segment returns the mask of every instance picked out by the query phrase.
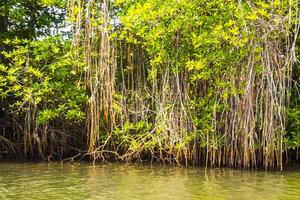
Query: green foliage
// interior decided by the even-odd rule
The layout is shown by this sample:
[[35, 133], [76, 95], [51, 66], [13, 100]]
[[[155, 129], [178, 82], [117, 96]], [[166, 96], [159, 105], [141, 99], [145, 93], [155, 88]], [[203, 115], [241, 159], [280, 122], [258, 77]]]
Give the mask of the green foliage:
[[[4, 112], [18, 121], [32, 117], [37, 128], [44, 127], [55, 130], [62, 124], [73, 131], [78, 124], [82, 127], [86, 124], [93, 126], [93, 137], [83, 129], [78, 131], [82, 134], [73, 138], [80, 140], [94, 138], [99, 140], [90, 142], [90, 147], [97, 149], [96, 144], [102, 144], [101, 149], [109, 148], [130, 157], [138, 157], [143, 153], [149, 153], [153, 156], [172, 158], [178, 162], [179, 158], [194, 159], [202, 159], [200, 154], [209, 153], [212, 158], [218, 150], [221, 154], [228, 154], [229, 150], [239, 152], [230, 157], [239, 164], [249, 161], [242, 156], [255, 157], [259, 150], [267, 157], [278, 148], [280, 139], [275, 121], [279, 121], [279, 116], [289, 97], [278, 100], [279, 95], [288, 93], [286, 76], [289, 69], [285, 63], [284, 56], [291, 56], [283, 44], [292, 43], [293, 33], [297, 31], [298, 9], [295, 0], [254, 1], [200, 0], [124, 0], [108, 1], [110, 13], [103, 12], [103, 1], [29, 0], [2, 0], [0, 4], [0, 99]], [[285, 143], [290, 150], [300, 147], [300, 110], [294, 101], [289, 107], [287, 113], [288, 128], [285, 137]], [[275, 131], [264, 129], [267, 117], [272, 118]], [[275, 42], [278, 51], [269, 56], [267, 51]], [[64, 30], [69, 37], [74, 33], [73, 41], [65, 38]], [[269, 105], [275, 117], [269, 117]], [[297, 73], [294, 69], [293, 77], [297, 82]], [[235, 117], [236, 121], [233, 128], [231, 118]], [[72, 24], [72, 32], [68, 28], [68, 23]], [[65, 17], [67, 9], [69, 14], [66, 22]], [[104, 30], [103, 25], [105, 21], [108, 27]], [[287, 90], [280, 94], [281, 87]], [[105, 14], [109, 14], [107, 23]], [[85, 109], [91, 105], [94, 109]]]
[[85, 117], [83, 110], [82, 110], [86, 102], [87, 98], [84, 87], [81, 84], [76, 73], [73, 72], [74, 63], [70, 49], [70, 42], [57, 37], [51, 37], [38, 41], [18, 40], [20, 39], [8, 40], [5, 42], [15, 48], [8, 52], [2, 52], [5, 58], [10, 61], [8, 65], [1, 65], [0, 73], [1, 79], [1, 98], [11, 98], [10, 106], [13, 111], [26, 111], [28, 103], [38, 106], [38, 123], [45, 123], [57, 118], [61, 117], [69, 120], [82, 121]]
[[295, 149], [300, 147], [300, 111], [299, 107], [295, 107], [297, 108], [291, 108], [287, 111], [287, 115], [288, 125], [286, 138], [285, 142], [287, 146], [287, 148], [291, 149]]
[[[171, 72], [170, 77], [182, 77], [187, 74], [188, 94], [190, 98], [189, 109], [196, 131], [189, 133], [181, 134], [181, 141], [175, 145], [179, 149], [183, 149], [193, 141], [198, 141], [201, 148], [217, 149], [226, 145], [226, 127], [231, 126], [224, 113], [237, 112], [230, 110], [238, 104], [232, 100], [242, 98], [247, 92], [247, 79], [244, 75], [249, 73], [247, 60], [252, 57], [256, 80], [265, 72], [264, 59], [261, 54], [265, 48], [264, 40], [275, 41], [283, 41], [287, 33], [279, 33], [270, 29], [267, 38], [261, 38], [261, 32], [264, 31], [263, 27], [280, 27], [279, 23], [283, 23], [287, 30], [294, 28], [292, 20], [296, 15], [296, 4], [286, 1], [263, 2], [259, 1], [248, 2], [219, 0], [215, 1], [201, 0], [190, 1], [156, 0], [149, 0], [131, 1], [121, 0], [116, 2], [117, 13], [121, 21], [121, 26], [118, 37], [130, 45], [139, 46], [146, 50], [148, 58], [147, 63], [147, 83], [158, 82], [165, 77], [166, 72]], [[294, 129], [287, 138], [294, 143], [298, 143], [298, 133]], [[286, 16], [291, 20], [287, 23], [280, 21], [281, 16]], [[297, 121], [298, 116], [289, 116], [290, 121]], [[251, 134], [237, 131], [235, 134]], [[248, 86], [255, 88], [255, 82]], [[168, 128], [155, 125], [163, 130]], [[161, 141], [163, 137], [164, 131], [161, 131]], [[298, 123], [293, 123], [295, 127], [299, 127]], [[258, 134], [262, 134], [258, 126]], [[259, 137], [253, 141], [259, 141]], [[261, 120], [258, 116], [257, 121]]]
[[66, 12], [65, 10], [67, 2], [66, 0], [56, 1], [58, 0], [4, 0], [0, 2], [0, 19], [4, 21], [0, 23], [4, 23], [2, 28], [5, 29], [0, 32], [0, 39], [4, 41], [6, 37], [12, 39], [16, 37], [26, 39], [30, 39], [44, 36], [53, 34], [54, 31], [60, 29], [65, 25], [63, 23]]

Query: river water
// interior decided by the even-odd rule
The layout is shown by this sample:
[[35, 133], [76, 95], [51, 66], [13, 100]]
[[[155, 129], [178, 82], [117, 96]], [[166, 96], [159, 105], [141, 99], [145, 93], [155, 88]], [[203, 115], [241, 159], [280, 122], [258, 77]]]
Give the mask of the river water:
[[185, 200], [192, 199], [241, 199], [245, 200], [272, 199], [300, 199], [300, 170], [288, 170], [283, 173], [277, 172], [255, 171], [249, 171], [226, 169], [211, 169], [206, 172], [203, 168], [189, 167], [175, 167], [126, 164], [100, 164], [95, 166], [85, 163], [71, 164], [51, 163], [10, 163], [2, 162], [0, 165], [0, 199], [14, 199], [31, 200], [36, 199], [59, 200], [68, 199], [73, 200], [80, 199], [124, 199], [128, 200], [139, 199], [146, 199], [153, 200], [160, 199], [164, 200], [169, 199], [181, 199]]

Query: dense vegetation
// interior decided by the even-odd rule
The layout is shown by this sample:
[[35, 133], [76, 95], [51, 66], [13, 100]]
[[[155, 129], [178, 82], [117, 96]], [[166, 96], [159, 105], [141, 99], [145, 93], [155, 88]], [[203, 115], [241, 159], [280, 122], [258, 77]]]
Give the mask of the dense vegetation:
[[1, 107], [0, 156], [18, 155], [24, 158], [61, 159], [89, 158], [95, 161], [153, 161], [183, 164], [198, 164], [213, 166], [280, 168], [299, 159], [300, 135], [299, 74], [297, 50], [300, 21], [299, 2], [295, 0], [252, 1], [208, 0], [98, 0], [5, 0], [0, 2], [0, 99]]

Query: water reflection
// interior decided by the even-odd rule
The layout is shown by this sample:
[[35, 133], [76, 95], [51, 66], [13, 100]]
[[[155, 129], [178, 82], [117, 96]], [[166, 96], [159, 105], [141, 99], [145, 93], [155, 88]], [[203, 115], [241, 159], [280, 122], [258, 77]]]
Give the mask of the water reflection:
[[114, 164], [93, 166], [89, 164], [82, 163], [73, 165], [54, 163], [0, 163], [0, 199], [53, 199], [57, 200], [62, 199], [169, 199], [266, 199], [300, 199], [300, 171], [287, 171], [283, 174], [276, 172], [254, 171], [248, 171], [225, 169], [217, 169], [205, 171], [201, 168], [187, 168], [139, 165]]

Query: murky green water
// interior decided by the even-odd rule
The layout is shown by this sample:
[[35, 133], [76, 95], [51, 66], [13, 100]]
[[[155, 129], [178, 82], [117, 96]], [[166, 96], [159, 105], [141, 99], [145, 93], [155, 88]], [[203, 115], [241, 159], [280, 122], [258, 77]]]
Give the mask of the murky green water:
[[82, 163], [73, 165], [56, 163], [0, 163], [0, 199], [45, 199], [49, 200], [76, 199], [147, 199], [151, 200], [162, 199], [231, 199], [249, 199], [253, 200], [264, 199], [300, 199], [300, 170], [287, 171], [282, 174], [279, 172], [255, 172], [226, 169], [221, 169], [209, 170], [206, 175], [202, 168], [188, 168], [136, 165], [114, 164], [94, 166]]

